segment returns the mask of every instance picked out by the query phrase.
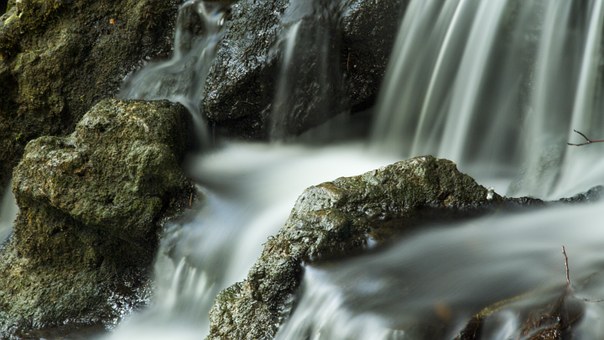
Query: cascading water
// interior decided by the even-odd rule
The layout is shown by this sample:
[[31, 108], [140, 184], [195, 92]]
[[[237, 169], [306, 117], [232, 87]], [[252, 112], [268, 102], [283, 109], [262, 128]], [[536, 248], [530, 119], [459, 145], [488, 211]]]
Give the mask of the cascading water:
[[183, 104], [191, 113], [197, 133], [203, 142], [207, 142], [209, 138], [200, 105], [204, 90], [205, 80], [215, 53], [216, 47], [222, 36], [222, 28], [225, 18], [225, 3], [196, 0], [188, 0], [180, 7], [175, 32], [174, 53], [170, 60], [150, 64], [127, 79], [120, 92], [120, 97], [127, 99], [146, 99], [150, 100], [165, 99]]
[[0, 197], [0, 247], [12, 232], [12, 224], [17, 214], [18, 209], [14, 198], [11, 189], [11, 185], [9, 184], [4, 195]]
[[[601, 112], [604, 107], [599, 97], [602, 81], [601, 48], [603, 8], [601, 1], [513, 1], [509, 0], [479, 1], [455, 0], [451, 1], [412, 1], [407, 9], [381, 95], [373, 139], [384, 148], [395, 151], [405, 157], [423, 154], [431, 154], [451, 159], [470, 172], [482, 172], [507, 177], [517, 175], [517, 168], [523, 168], [523, 173], [512, 189], [513, 193], [555, 197], [581, 189], [585, 190], [597, 180], [597, 175], [584, 170], [603, 167], [596, 150], [568, 150], [566, 144], [574, 128], [592, 135], [603, 135]], [[583, 185], [577, 186], [577, 176], [585, 178]]]
[[338, 1], [313, 0], [315, 1], [292, 1], [282, 17], [283, 35], [280, 41], [283, 58], [276, 91], [273, 102], [273, 110], [271, 118], [270, 134], [273, 140], [282, 140], [292, 134], [298, 133], [304, 125], [311, 125], [320, 123], [336, 113], [343, 113], [346, 103], [342, 100], [344, 91], [342, 75], [339, 69], [340, 48], [337, 31], [337, 15], [340, 5]]
[[[299, 145], [232, 143], [190, 160], [190, 172], [197, 179], [205, 197], [182, 223], [167, 227], [155, 266], [155, 288], [153, 302], [147, 309], [129, 317], [108, 336], [113, 339], [140, 338], [201, 339], [207, 332], [207, 312], [217, 291], [241, 279], [258, 256], [262, 243], [282, 226], [297, 196], [308, 186], [346, 175], [354, 175], [393, 161], [395, 155], [404, 157], [429, 153], [453, 159], [487, 186], [514, 183], [516, 192], [554, 196], [581, 191], [602, 182], [604, 168], [597, 145], [572, 149], [565, 145], [573, 128], [602, 138], [601, 53], [603, 10], [602, 1], [438, 0], [410, 0], [379, 100], [372, 147], [360, 142], [318, 148]], [[422, 323], [434, 320], [448, 325], [438, 336], [454, 337], [473, 314], [498, 301], [536, 290], [525, 302], [531, 304], [552, 296], [550, 291], [539, 289], [564, 285], [564, 261], [559, 248], [566, 244], [576, 296], [596, 300], [604, 298], [601, 269], [604, 259], [598, 241], [603, 238], [600, 217], [604, 202], [591, 205], [561, 206], [518, 214], [506, 212], [460, 224], [435, 226], [407, 237], [389, 248], [332, 265], [326, 264], [308, 269], [296, 309], [277, 334], [279, 339], [387, 339], [428, 338], [421, 330]], [[219, 33], [211, 39], [190, 34], [187, 39], [179, 32], [174, 60], [148, 67], [129, 82], [126, 97], [182, 99], [198, 112], [207, 65], [198, 58], [208, 43], [212, 51]], [[300, 36], [320, 34], [317, 30], [302, 31], [324, 2], [293, 2], [282, 23], [290, 30], [283, 34], [284, 76], [275, 104], [276, 110], [295, 110], [296, 83], [288, 77], [298, 74], [297, 43]], [[490, 339], [520, 338], [522, 306], [511, 304], [488, 318], [483, 335]], [[577, 333], [587, 339], [604, 337], [603, 303], [587, 303]], [[273, 121], [273, 135], [279, 139], [290, 118]], [[204, 8], [200, 2], [188, 1], [183, 8]], [[324, 46], [324, 38], [316, 38], [314, 43]]]

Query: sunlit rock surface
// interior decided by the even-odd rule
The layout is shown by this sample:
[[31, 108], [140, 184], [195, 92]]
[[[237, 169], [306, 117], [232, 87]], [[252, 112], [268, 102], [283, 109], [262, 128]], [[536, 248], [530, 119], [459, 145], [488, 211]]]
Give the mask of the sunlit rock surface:
[[[268, 132], [280, 75], [287, 67], [290, 72], [290, 92], [289, 100], [294, 101], [285, 111], [277, 114], [287, 114], [293, 117], [290, 123], [283, 127], [287, 133], [298, 133], [344, 110], [364, 108], [372, 104], [382, 79], [397, 30], [399, 18], [408, 0], [281, 1], [259, 2], [252, 0], [243, 0], [233, 3], [229, 19], [225, 23], [225, 35], [218, 48], [215, 60], [208, 76], [203, 104], [209, 120], [228, 134], [251, 138], [265, 137]], [[296, 23], [301, 23], [295, 44], [292, 48], [295, 56], [287, 65], [283, 65], [286, 34]], [[327, 58], [325, 65], [319, 58]]]
[[406, 160], [355, 177], [341, 178], [308, 188], [298, 199], [286, 224], [277, 235], [268, 240], [260, 258], [249, 272], [247, 279], [228, 288], [219, 295], [210, 314], [211, 330], [210, 339], [258, 339], [271, 338], [288, 312], [294, 293], [300, 284], [303, 273], [303, 264], [323, 259], [332, 259], [357, 253], [367, 247], [369, 238], [382, 242], [411, 228], [418, 223], [436, 219], [467, 216], [504, 201], [499, 195], [479, 185], [470, 177], [459, 172], [453, 162], [428, 156]]
[[17, 164], [28, 141], [43, 135], [65, 135], [72, 131], [76, 122], [99, 100], [110, 96], [116, 93], [123, 78], [146, 58], [160, 57], [169, 53], [171, 46], [174, 20], [180, 0], [129, 0], [120, 2], [108, 1], [55, 1], [22, 0], [8, 2], [8, 10], [0, 18], [0, 193], [6, 184], [13, 167]]
[[88, 112], [77, 125], [74, 133], [66, 137], [40, 137], [27, 145], [23, 159], [14, 170], [13, 189], [20, 210], [13, 233], [0, 258], [0, 334], [60, 324], [67, 321], [71, 324], [106, 322], [118, 317], [124, 309], [140, 303], [147, 272], [157, 246], [160, 218], [188, 200], [191, 186], [179, 166], [186, 148], [189, 117], [184, 107], [163, 101], [158, 102], [103, 100]]

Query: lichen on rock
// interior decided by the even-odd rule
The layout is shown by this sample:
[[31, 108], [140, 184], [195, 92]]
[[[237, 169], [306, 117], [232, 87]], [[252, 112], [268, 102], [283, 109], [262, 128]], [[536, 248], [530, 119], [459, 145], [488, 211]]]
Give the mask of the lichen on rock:
[[177, 8], [181, 0], [130, 0], [118, 3], [111, 1], [18, 0], [9, 2], [6, 13], [0, 15], [0, 112], [0, 193], [7, 183], [13, 168], [18, 162], [28, 141], [44, 135], [66, 135], [72, 131], [76, 122], [97, 102], [116, 93], [124, 77], [141, 63], [146, 58], [164, 56], [170, 51]]
[[472, 178], [459, 172], [453, 162], [426, 156], [403, 161], [355, 177], [341, 178], [309, 188], [299, 197], [285, 225], [278, 234], [267, 241], [261, 256], [249, 272], [246, 280], [230, 287], [219, 294], [210, 313], [211, 331], [209, 338], [265, 339], [272, 338], [286, 314], [303, 275], [303, 265], [319, 260], [333, 259], [357, 253], [365, 249], [369, 238], [385, 241], [412, 228], [420, 219], [424, 221], [447, 217], [459, 217], [472, 215], [502, 202], [503, 198], [476, 183]]
[[188, 199], [192, 186], [179, 167], [187, 145], [188, 113], [184, 107], [167, 102], [120, 101], [109, 99], [100, 102], [85, 115], [71, 135], [64, 137], [41, 137], [28, 143], [23, 158], [14, 171], [13, 190], [20, 209], [11, 239], [0, 256], [0, 334], [64, 323], [86, 323], [107, 322], [119, 314], [110, 297], [123, 294], [125, 304], [135, 304], [146, 282], [146, 276], [157, 246], [160, 220], [170, 208]]

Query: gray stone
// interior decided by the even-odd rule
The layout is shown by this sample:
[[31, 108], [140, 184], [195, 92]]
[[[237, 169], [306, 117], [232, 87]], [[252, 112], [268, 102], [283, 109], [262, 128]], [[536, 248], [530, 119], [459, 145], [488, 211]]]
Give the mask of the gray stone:
[[287, 317], [296, 290], [300, 284], [303, 273], [303, 265], [322, 259], [333, 259], [357, 253], [367, 247], [368, 240], [372, 238], [380, 242], [391, 240], [393, 236], [409, 230], [418, 223], [441, 218], [458, 218], [475, 214], [504, 201], [502, 197], [478, 184], [470, 177], [458, 171], [455, 164], [449, 161], [428, 156], [409, 159], [359, 176], [339, 179], [308, 188], [298, 199], [284, 227], [266, 243], [262, 255], [250, 271], [245, 281], [235, 284], [219, 294], [210, 313], [211, 330], [209, 339], [267, 339], [273, 337], [283, 318]]
[[[282, 0], [259, 3], [253, 0], [242, 0], [233, 4], [231, 14], [225, 25], [225, 35], [220, 44], [206, 82], [206, 95], [202, 102], [209, 121], [226, 134], [247, 138], [265, 138], [268, 133], [277, 85], [283, 57], [276, 47], [284, 28], [300, 20], [298, 43], [305, 44], [295, 49], [292, 88], [287, 89], [290, 93], [287, 105], [279, 110], [293, 118], [274, 118], [287, 121], [282, 124], [283, 134], [297, 134], [341, 112], [362, 110], [372, 105], [383, 77], [400, 19], [406, 5], [407, 0], [356, 0], [328, 1], [320, 0], [303, 2]], [[324, 48], [312, 44], [322, 37], [327, 37]], [[320, 57], [327, 57], [326, 65], [320, 65]]]

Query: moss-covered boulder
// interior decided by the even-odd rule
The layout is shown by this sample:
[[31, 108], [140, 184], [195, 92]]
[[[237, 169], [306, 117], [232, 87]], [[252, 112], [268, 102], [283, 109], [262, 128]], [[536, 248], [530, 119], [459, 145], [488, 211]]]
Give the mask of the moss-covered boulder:
[[[296, 134], [324, 121], [332, 116], [347, 110], [362, 110], [372, 105], [384, 74], [387, 62], [407, 0], [357, 0], [335, 1], [316, 0], [304, 2], [239, 0], [232, 5], [229, 19], [225, 23], [225, 35], [218, 47], [215, 59], [208, 75], [203, 106], [209, 120], [227, 134], [250, 138], [265, 138], [270, 128], [277, 124], [281, 135]], [[281, 64], [284, 58], [277, 46], [285, 47], [288, 43], [293, 55], [288, 70], [291, 83], [278, 90], [289, 93], [285, 106], [277, 108], [280, 113], [291, 117], [270, 117], [275, 101], [279, 76], [284, 70]], [[284, 41], [286, 30], [297, 24], [296, 43]]]
[[146, 58], [160, 57], [169, 53], [173, 35], [173, 27], [179, 0], [133, 0], [119, 1], [105, 0], [95, 1], [71, 0], [21, 0], [8, 2], [8, 9], [0, 18], [0, 193], [5, 186], [13, 168], [18, 162], [28, 141], [43, 135], [64, 135], [72, 131], [76, 122], [98, 101], [116, 93], [123, 78]]
[[300, 284], [303, 273], [303, 265], [322, 259], [331, 259], [357, 253], [365, 248], [370, 237], [378, 241], [392, 239], [392, 236], [408, 230], [419, 221], [469, 215], [504, 201], [499, 195], [479, 185], [470, 177], [457, 171], [455, 163], [428, 156], [410, 159], [355, 177], [343, 178], [308, 188], [298, 199], [285, 225], [276, 236], [268, 240], [260, 258], [252, 268], [245, 281], [236, 284], [220, 293], [210, 313], [211, 339], [263, 339], [272, 338], [291, 305], [294, 294]]
[[164, 101], [156, 102], [103, 100], [92, 108], [81, 120], [72, 134], [66, 137], [41, 137], [30, 142], [21, 161], [14, 171], [13, 190], [20, 209], [12, 237], [0, 256], [0, 334], [60, 324], [105, 322], [120, 315], [120, 308], [137, 302], [157, 246], [160, 220], [171, 209], [188, 200], [192, 186], [179, 167], [186, 148], [189, 117], [185, 107]]

